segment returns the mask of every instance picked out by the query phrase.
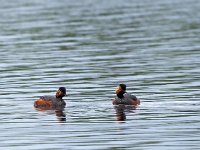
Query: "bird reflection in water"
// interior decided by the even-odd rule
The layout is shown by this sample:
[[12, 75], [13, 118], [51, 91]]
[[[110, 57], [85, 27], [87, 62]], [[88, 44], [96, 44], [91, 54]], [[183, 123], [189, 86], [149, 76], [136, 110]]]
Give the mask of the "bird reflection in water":
[[60, 122], [66, 122], [66, 116], [63, 110], [55, 110], [55, 113], [57, 117]]
[[131, 113], [132, 111], [133, 113], [136, 108], [137, 107], [132, 105], [128, 105], [118, 104], [120, 105], [116, 105], [114, 106], [116, 113], [116, 117], [117, 121], [125, 121], [126, 119], [126, 113], [129, 112]]
[[36, 107], [38, 108], [35, 107], [36, 110], [41, 111], [48, 111], [49, 112], [50, 110], [51, 114], [53, 111], [57, 117], [58, 121], [61, 122], [66, 122], [66, 115], [64, 111], [64, 108], [66, 107], [55, 107], [51, 108], [43, 107]]

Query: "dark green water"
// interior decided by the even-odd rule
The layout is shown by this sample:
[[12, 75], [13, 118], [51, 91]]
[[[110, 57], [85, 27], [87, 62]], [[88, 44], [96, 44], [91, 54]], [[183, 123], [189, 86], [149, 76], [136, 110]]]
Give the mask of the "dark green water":
[[[91, 150], [100, 149], [121, 150], [125, 149], [136, 150], [177, 150], [200, 149], [200, 126], [199, 115], [200, 103], [199, 98], [200, 48], [200, 0], [170, 0], [166, 1], [160, 0], [112, 0], [108, 1], [104, 0], [61, 0], [57, 1], [47, 0], [43, 1], [37, 0], [11, 0], [1, 1], [0, 10], [0, 79], [1, 100], [0, 105], [0, 148], [4, 150], [47, 150], [84, 149]], [[69, 95], [65, 98], [67, 105], [64, 112], [66, 116], [64, 122], [52, 111], [38, 111], [33, 108], [33, 101], [41, 95], [53, 95], [59, 86], [66, 86]], [[111, 102], [114, 95], [115, 87], [120, 83], [127, 83], [128, 91], [141, 99], [141, 106], [135, 110], [125, 109], [126, 121], [117, 121], [116, 114]]]

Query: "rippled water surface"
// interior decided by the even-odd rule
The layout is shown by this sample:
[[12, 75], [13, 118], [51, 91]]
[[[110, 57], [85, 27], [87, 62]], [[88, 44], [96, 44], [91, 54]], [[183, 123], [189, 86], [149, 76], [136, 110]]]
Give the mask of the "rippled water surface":
[[[200, 18], [200, 1], [196, 0], [125, 0], [75, 0], [61, 0], [57, 1], [47, 0], [11, 0], [1, 1], [0, 10], [0, 79], [1, 100], [0, 105], [0, 148], [4, 150], [26, 150], [85, 149], [90, 150], [101, 149], [120, 150], [124, 149], [149, 150], [161, 150], [199, 149], [200, 145], [199, 89], [200, 85], [199, 77], [200, 63]], [[65, 98], [67, 105], [62, 115], [54, 111], [38, 111], [33, 108], [33, 101], [41, 95], [54, 95], [59, 86], [65, 86], [69, 95]], [[137, 109], [129, 108], [124, 108], [121, 122], [111, 101], [114, 95], [114, 89], [120, 83], [127, 83], [127, 91], [141, 98], [141, 104]]]

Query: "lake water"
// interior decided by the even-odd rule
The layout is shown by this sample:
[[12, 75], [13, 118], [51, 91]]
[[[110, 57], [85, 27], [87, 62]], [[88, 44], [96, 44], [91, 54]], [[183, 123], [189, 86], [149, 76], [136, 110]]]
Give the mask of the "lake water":
[[[199, 88], [200, 84], [199, 76], [200, 70], [200, 1], [196, 0], [109, 0], [61, 0], [57, 1], [47, 0], [11, 0], [1, 1], [0, 10], [0, 79], [0, 99], [0, 149], [5, 150], [92, 150], [98, 149], [117, 150], [180, 150], [199, 149], [200, 145], [200, 100]], [[46, 111], [38, 111], [33, 108], [33, 101], [41, 95], [54, 95], [59, 86], [66, 86], [68, 95], [65, 99], [67, 104], [64, 112]], [[120, 121], [112, 104], [115, 87], [120, 83], [127, 83], [127, 91], [135, 95], [141, 99], [141, 104], [137, 109], [123, 108], [123, 115], [127, 118]]]

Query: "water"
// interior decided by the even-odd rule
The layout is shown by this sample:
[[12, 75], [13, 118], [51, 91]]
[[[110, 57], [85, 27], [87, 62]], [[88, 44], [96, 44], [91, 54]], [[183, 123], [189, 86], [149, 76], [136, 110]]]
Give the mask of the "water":
[[[199, 78], [200, 63], [199, 59], [200, 53], [199, 49], [200, 17], [200, 2], [196, 0], [170, 0], [166, 1], [158, 0], [151, 1], [147, 0], [112, 0], [108, 1], [88, 0], [83, 1], [63, 0], [56, 1], [24, 0], [11, 0], [9, 1], [1, 1], [0, 10], [0, 72], [1, 109], [0, 116], [0, 148], [6, 150], [69, 149], [89, 149], [93, 150], [100, 149], [120, 150], [125, 149], [148, 150], [153, 149], [178, 150], [199, 149], [200, 144], [199, 109], [200, 109], [199, 94], [200, 83]], [[119, 121], [111, 102], [114, 95], [114, 89], [120, 82], [128, 85], [128, 92], [133, 93], [141, 99], [141, 105], [136, 109], [125, 109], [124, 114], [127, 118], [123, 121]], [[65, 98], [67, 105], [64, 111], [64, 118], [54, 111], [38, 111], [33, 108], [33, 103], [36, 98], [43, 95], [54, 95], [59, 86], [65, 86], [69, 95]]]

